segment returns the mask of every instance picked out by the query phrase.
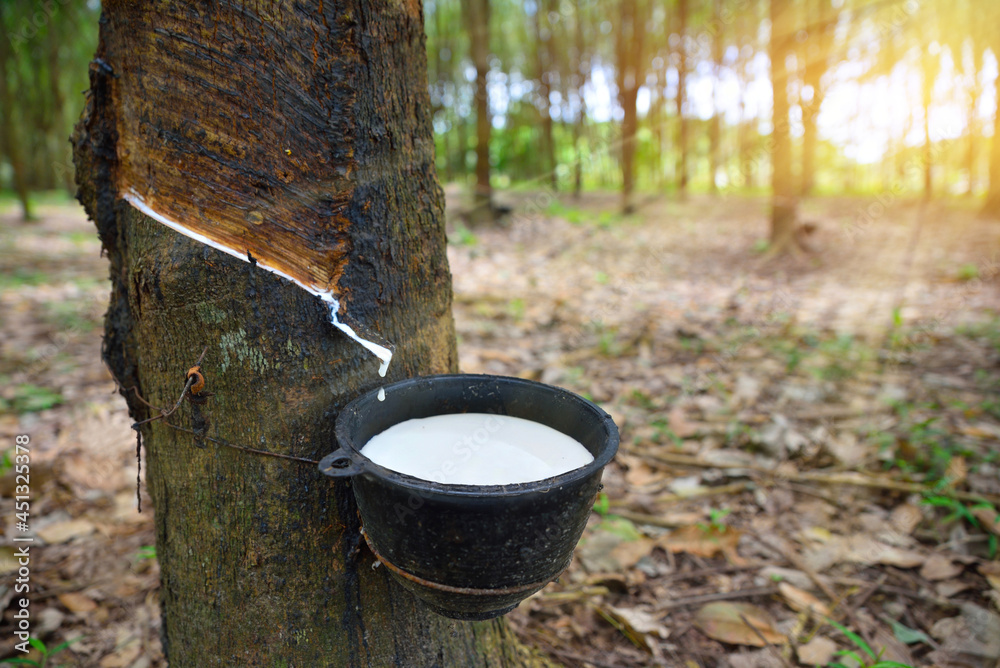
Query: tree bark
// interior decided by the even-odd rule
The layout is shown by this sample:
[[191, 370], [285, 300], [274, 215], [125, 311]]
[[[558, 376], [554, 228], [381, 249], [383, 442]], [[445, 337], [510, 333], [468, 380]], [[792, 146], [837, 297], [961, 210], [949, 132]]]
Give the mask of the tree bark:
[[476, 222], [492, 222], [494, 218], [490, 177], [490, 155], [491, 119], [489, 105], [488, 83], [489, 63], [489, 23], [490, 9], [489, 0], [470, 0], [463, 4], [471, 42], [472, 59], [476, 72], [474, 96], [475, 100], [477, 137], [474, 199], [471, 219]]
[[538, 108], [542, 138], [541, 146], [544, 159], [545, 179], [553, 190], [558, 189], [558, 178], [556, 172], [556, 164], [553, 122], [551, 112], [551, 72], [553, 64], [553, 50], [552, 45], [553, 29], [548, 20], [548, 3], [543, 0], [536, 0], [534, 19], [534, 26], [536, 41], [535, 53], [539, 87]]
[[801, 195], [810, 195], [815, 188], [816, 155], [818, 143], [817, 121], [824, 97], [822, 78], [826, 72], [829, 61], [835, 17], [831, 15], [829, 0], [812, 0], [807, 7], [807, 13], [809, 29], [808, 38], [803, 46], [805, 64], [803, 72], [803, 85], [812, 88], [812, 98], [802, 105], [803, 137], [801, 172]]
[[721, 81], [723, 53], [723, 41], [725, 30], [725, 22], [720, 19], [723, 9], [722, 0], [714, 0], [712, 8], [714, 18], [713, 24], [716, 28], [712, 41], [713, 67], [713, 112], [709, 127], [710, 159], [709, 190], [713, 193], [718, 192], [717, 179], [717, 172], [722, 164], [721, 155], [721, 113], [719, 98], [719, 90]]
[[[26, 167], [21, 139], [22, 134], [15, 126], [13, 96], [9, 82], [9, 73], [13, 72], [16, 79], [18, 66], [12, 51], [9, 35], [0, 35], [0, 140], [11, 166], [14, 188], [22, 208], [22, 221], [32, 221], [34, 217], [26, 175]], [[0, 2], [0, 27], [6, 26], [4, 4]]]
[[[989, 188], [987, 198], [980, 212], [981, 217], [986, 217], [1000, 219], [1000, 98], [998, 98], [994, 116], [994, 131], [991, 143], [991, 149], [989, 165]], [[998, 73], [994, 83], [996, 90], [1000, 90], [1000, 73]]]
[[924, 140], [923, 150], [924, 182], [923, 198], [925, 202], [930, 200], [933, 195], [933, 142], [930, 127], [930, 108], [932, 101], [933, 88], [937, 72], [937, 58], [929, 54], [926, 45], [923, 50], [922, 81], [922, 96]]
[[[221, 441], [316, 461], [335, 447], [334, 420], [344, 403], [380, 383], [374, 357], [331, 326], [327, 305], [279, 276], [174, 232], [121, 200], [119, 175], [135, 155], [121, 151], [121, 133], [136, 102], [121, 94], [129, 77], [141, 82], [153, 104], [187, 72], [162, 70], [170, 51], [192, 49], [191, 68], [243, 67], [247, 79], [278, 81], [293, 74], [300, 85], [292, 106], [339, 128], [325, 135], [328, 157], [344, 174], [335, 187], [343, 202], [345, 262], [338, 285], [357, 321], [397, 346], [387, 380], [457, 369], [443, 219], [443, 196], [435, 176], [421, 7], [417, 4], [299, 3], [294, 8], [238, 2], [127, 3], [106, 1], [87, 105], [73, 137], [80, 200], [95, 223], [110, 261], [111, 301], [106, 317], [103, 357], [119, 381], [133, 419], [153, 417], [138, 395], [156, 406], [172, 406], [184, 386], [185, 372], [207, 348], [202, 367], [211, 396], [204, 405], [188, 402], [167, 421], [197, 433], [175, 430], [162, 420], [143, 425], [149, 491], [155, 507], [164, 647], [171, 666], [459, 666], [518, 666], [529, 660], [502, 620], [474, 624], [450, 621], [429, 612], [378, 568], [363, 541], [350, 484], [321, 476], [315, 464], [268, 457], [224, 447]], [[185, 110], [198, 133], [224, 135], [226, 128], [205, 125], [208, 107], [232, 108], [226, 91], [205, 86]], [[293, 177], [285, 187], [323, 195], [335, 186], [308, 172]], [[154, 33], [155, 53], [123, 48], [124, 35]], [[181, 140], [152, 119], [146, 130], [167, 143]], [[266, 205], [276, 194], [248, 181], [245, 187]], [[236, 25], [248, 28], [234, 49], [225, 48]], [[279, 38], [294, 45], [290, 51], [270, 52]], [[270, 114], [282, 99], [260, 100]], [[211, 178], [211, 174], [189, 173], [191, 180]]]
[[688, 157], [687, 153], [688, 145], [688, 126], [684, 111], [686, 100], [687, 59], [686, 46], [686, 35], [688, 16], [688, 0], [679, 0], [677, 9], [679, 22], [678, 33], [679, 37], [678, 52], [678, 88], [676, 98], [676, 112], [678, 120], [678, 125], [676, 147], [677, 151], [675, 173], [677, 177], [677, 186], [681, 197], [686, 196], [688, 184]]
[[622, 142], [621, 146], [623, 183], [622, 188], [622, 209], [625, 214], [634, 212], [635, 164], [635, 157], [637, 126], [637, 96], [639, 84], [639, 62], [641, 58], [643, 27], [641, 15], [637, 11], [637, 0], [621, 0], [621, 23], [618, 33], [618, 84], [619, 102], [623, 109]]
[[589, 75], [590, 59], [587, 55], [584, 33], [584, 4], [579, 2], [575, 6], [574, 20], [575, 40], [573, 67], [574, 73], [572, 81], [575, 88], [579, 106], [573, 126], [574, 151], [575, 155], [573, 195], [575, 199], [579, 199], [582, 193], [583, 149], [583, 144], [586, 127], [586, 103], [584, 91]]
[[797, 190], [793, 182], [789, 110], [790, 106], [787, 91], [789, 76], [787, 60], [793, 49], [794, 31], [791, 0], [770, 0], [771, 35], [770, 40], [770, 59], [773, 90], [772, 143], [772, 207], [770, 240], [772, 253], [779, 254], [793, 248], [797, 211]]
[[981, 73], [983, 69], [983, 44], [973, 41], [971, 70], [968, 74], [973, 81], [969, 91], [968, 103], [966, 111], [967, 126], [966, 169], [968, 176], [966, 196], [974, 196], [977, 180], [977, 166], [979, 154], [978, 149], [982, 137], [981, 126], [977, 112], [978, 106], [983, 90]]

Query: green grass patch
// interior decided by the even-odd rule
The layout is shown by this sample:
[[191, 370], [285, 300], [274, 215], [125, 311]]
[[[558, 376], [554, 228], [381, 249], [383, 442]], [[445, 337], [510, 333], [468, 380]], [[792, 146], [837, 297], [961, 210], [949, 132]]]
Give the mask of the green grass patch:
[[41, 386], [27, 383], [16, 386], [12, 398], [0, 398], [0, 412], [9, 412], [20, 414], [39, 412], [62, 404], [65, 400], [61, 394]]
[[35, 286], [47, 284], [54, 282], [52, 275], [45, 272], [34, 269], [23, 267], [16, 267], [13, 271], [3, 272], [0, 276], [0, 289], [15, 289], [30, 286]]

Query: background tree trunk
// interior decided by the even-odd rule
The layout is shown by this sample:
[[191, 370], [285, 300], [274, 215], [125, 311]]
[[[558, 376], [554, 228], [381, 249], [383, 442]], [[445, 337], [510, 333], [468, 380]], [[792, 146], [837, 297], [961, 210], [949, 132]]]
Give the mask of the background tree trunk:
[[[994, 131], [991, 143], [991, 150], [989, 164], [989, 188], [987, 198], [981, 210], [981, 216], [1000, 219], [1000, 103], [998, 103], [994, 116]], [[1000, 72], [995, 79], [996, 90], [1000, 90]]]
[[721, 18], [723, 9], [722, 0], [714, 0], [712, 7], [712, 24], [715, 28], [712, 41], [713, 94], [712, 92], [713, 113], [709, 126], [710, 157], [709, 162], [709, 190], [713, 193], [718, 193], [717, 174], [723, 163], [721, 153], [721, 136], [722, 112], [720, 102], [720, 93], [722, 69], [724, 53], [725, 22]]
[[471, 0], [463, 3], [471, 44], [472, 61], [476, 70], [476, 77], [474, 93], [477, 130], [475, 184], [472, 220], [476, 222], [491, 222], [494, 218], [490, 177], [490, 152], [491, 122], [488, 88], [489, 58], [489, 23], [490, 9], [489, 0]]
[[[18, 69], [9, 34], [0, 35], [0, 141], [3, 145], [3, 150], [11, 164], [13, 184], [22, 208], [22, 220], [27, 221], [34, 219], [26, 176], [26, 167], [21, 139], [23, 135], [15, 126], [14, 108], [9, 79], [9, 72], [16, 78]], [[0, 2], [0, 27], [4, 27], [6, 23], [5, 8]]]
[[642, 19], [638, 11], [636, 0], [621, 0], [621, 22], [618, 32], [618, 82], [619, 102], [623, 108], [622, 141], [621, 149], [623, 182], [622, 187], [622, 208], [625, 213], [634, 212], [635, 159], [637, 124], [637, 100], [643, 32]]
[[583, 144], [585, 136], [587, 106], [586, 108], [585, 89], [589, 76], [590, 59], [584, 36], [585, 7], [583, 2], [578, 2], [574, 9], [574, 30], [575, 44], [574, 51], [572, 84], [575, 89], [579, 106], [573, 122], [574, 157], [575, 161], [573, 194], [574, 198], [579, 199], [582, 192], [583, 176]]
[[688, 16], [688, 0], [678, 0], [677, 10], [679, 23], [678, 34], [679, 38], [678, 49], [678, 88], [676, 98], [676, 112], [678, 120], [678, 125], [676, 147], [677, 152], [675, 173], [677, 178], [678, 191], [682, 197], [686, 195], [688, 183], [688, 151], [688, 129], [684, 109], [686, 101], [686, 83], [688, 66], [686, 48], [686, 35]]
[[930, 200], [933, 195], [933, 140], [930, 127], [930, 107], [933, 101], [933, 89], [938, 69], [939, 58], [928, 53], [928, 45], [924, 46], [921, 70], [922, 74], [922, 98], [924, 138], [923, 153], [924, 183], [923, 198], [925, 202]]
[[818, 134], [817, 121], [824, 97], [822, 79], [828, 67], [834, 26], [836, 21], [836, 14], [831, 14], [831, 5], [829, 0], [812, 0], [806, 7], [808, 38], [803, 45], [804, 60], [803, 77], [803, 87], [808, 86], [812, 92], [811, 100], [802, 103], [803, 140], [801, 166], [801, 195], [811, 195], [815, 187], [816, 157], [818, 142]]
[[793, 49], [795, 33], [791, 2], [787, 0], [770, 0], [771, 25], [770, 56], [773, 87], [772, 146], [772, 208], [770, 241], [772, 253], [781, 253], [792, 248], [796, 223], [797, 191], [793, 182], [789, 110], [789, 103], [787, 91], [789, 76], [787, 60]]
[[[270, 82], [294, 70], [301, 88], [295, 103], [304, 123], [326, 118], [329, 160], [339, 162], [345, 180], [337, 184], [347, 261], [339, 283], [357, 319], [397, 346], [387, 380], [457, 369], [443, 219], [443, 196], [435, 177], [420, 4], [297, 5], [297, 12], [254, 9], [234, 0], [206, 6], [192, 1], [160, 4], [107, 2], [87, 107], [73, 135], [79, 198], [96, 224], [111, 265], [112, 295], [105, 323], [104, 358], [120, 382], [157, 406], [172, 405], [182, 389], [186, 370], [207, 346], [202, 367], [212, 396], [205, 405], [186, 404], [169, 420], [198, 433], [179, 432], [160, 421], [143, 426], [161, 569], [164, 648], [171, 666], [246, 665], [345, 666], [519, 666], [529, 660], [501, 620], [474, 624], [451, 621], [430, 613], [375, 565], [363, 541], [350, 484], [325, 478], [314, 464], [266, 457], [223, 447], [218, 440], [315, 460], [335, 448], [334, 421], [344, 403], [379, 384], [374, 357], [330, 325], [327, 305], [286, 280], [181, 235], [143, 215], [120, 198], [117, 172], [131, 157], [118, 151], [121, 127], [136, 102], [118, 94], [129, 77], [141, 77], [152, 102], [176, 86], [183, 71], [164, 79], [166, 54], [192, 54], [190, 68], [241, 68], [247, 77]], [[205, 87], [185, 111], [195, 125], [208, 105], [233, 105], [226, 91]], [[268, 53], [277, 39], [292, 40], [302, 51], [275, 52], [263, 71], [239, 58]], [[334, 187], [309, 174], [287, 188], [309, 188], [320, 199]], [[122, 48], [124, 36], [146, 32], [157, 53]], [[124, 390], [130, 413], [137, 420], [152, 416], [133, 391]], [[152, 118], [147, 129], [170, 142], [180, 141]], [[223, 48], [237, 27], [243, 29], [243, 48]], [[247, 182], [265, 206], [275, 192]], [[311, 98], [316, 83], [330, 83], [327, 97]], [[224, 134], [229, 128], [201, 127], [201, 132]], [[322, 39], [313, 39], [318, 24], [330, 32]]]
[[542, 139], [541, 144], [543, 159], [544, 179], [553, 190], [558, 189], [558, 179], [556, 171], [556, 157], [552, 115], [551, 114], [551, 72], [553, 67], [554, 51], [552, 44], [554, 38], [553, 29], [548, 19], [549, 4], [543, 0], [536, 0], [534, 18], [536, 67], [538, 75], [539, 92], [538, 99], [538, 109]]

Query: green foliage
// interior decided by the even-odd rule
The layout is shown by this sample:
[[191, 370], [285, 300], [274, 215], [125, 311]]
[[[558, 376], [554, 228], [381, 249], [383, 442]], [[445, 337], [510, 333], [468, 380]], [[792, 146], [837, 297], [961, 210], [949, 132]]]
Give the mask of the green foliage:
[[[840, 650], [835, 654], [839, 656], [849, 656], [860, 668], [914, 668], [902, 663], [880, 659], [884, 649], [876, 653], [863, 638], [832, 619], [827, 619], [827, 622], [836, 628], [848, 638], [865, 656], [860, 655], [857, 651], [850, 650]], [[849, 668], [842, 663], [832, 661], [827, 664], [827, 668]]]
[[591, 215], [577, 208], [569, 207], [557, 200], [553, 200], [546, 210], [546, 214], [550, 216], [563, 218], [572, 225], [581, 225], [592, 220]]
[[613, 534], [618, 536], [624, 540], [629, 541], [641, 539], [642, 535], [636, 527], [634, 523], [629, 520], [613, 514], [606, 514], [596, 526], [593, 531]]
[[898, 424], [891, 434], [877, 432], [869, 436], [878, 442], [882, 451], [894, 449], [891, 464], [905, 472], [925, 474], [930, 482], [941, 481], [952, 459], [957, 456], [975, 459], [976, 453], [942, 425], [941, 407], [933, 403], [915, 404], [904, 401], [893, 401], [891, 405], [898, 418]]
[[519, 322], [525, 317], [526, 307], [524, 300], [518, 297], [510, 300], [507, 305], [507, 312], [514, 320]]
[[[28, 199], [33, 203], [69, 203], [73, 171], [71, 147], [65, 138], [69, 136], [79, 113], [80, 92], [89, 88], [88, 67], [96, 49], [100, 5], [86, 0], [61, 0], [53, 3], [29, 2], [4, 2], [0, 17], [0, 31], [6, 43], [6, 56], [0, 64], [0, 73], [6, 80], [10, 101], [9, 117], [2, 120], [13, 126], [13, 143], [21, 157], [23, 174], [28, 187], [35, 193]], [[11, 147], [5, 147], [4, 159], [11, 160]]]
[[697, 525], [704, 533], [719, 533], [723, 531], [726, 525], [723, 521], [731, 512], [731, 509], [723, 509], [709, 508], [709, 523], [698, 523]]
[[91, 315], [92, 307], [84, 300], [74, 300], [72, 301], [54, 301], [46, 304], [46, 321], [61, 331], [86, 333], [94, 330], [100, 324]]
[[948, 494], [947, 481], [943, 481], [936, 486], [936, 491], [926, 493], [921, 502], [926, 505], [943, 508], [952, 512], [940, 521], [946, 525], [956, 520], [967, 522], [976, 532], [985, 532], [988, 537], [989, 555], [990, 559], [996, 558], [998, 551], [998, 537], [984, 528], [979, 520], [972, 512], [978, 509], [985, 509], [995, 514], [997, 510], [994, 506], [984, 500], [971, 505], [961, 501]]
[[907, 645], [922, 643], [931, 644], [931, 639], [923, 632], [917, 629], [913, 629], [889, 617], [885, 617], [885, 621], [890, 625], [897, 640]]
[[136, 554], [136, 559], [140, 560], [149, 559], [157, 559], [157, 554], [155, 545], [147, 545], [141, 547]]
[[73, 643], [82, 639], [82, 635], [61, 643], [49, 649], [43, 641], [35, 637], [29, 637], [28, 643], [41, 654], [41, 660], [38, 661], [21, 657], [11, 657], [6, 659], [0, 660], [0, 664], [19, 665], [33, 666], [37, 668], [47, 668], [50, 664], [52, 657], [64, 651]]
[[1000, 353], [1000, 317], [991, 317], [990, 319], [974, 323], [963, 324], [956, 328], [956, 333], [969, 338], [985, 340], [994, 350]]
[[970, 281], [980, 277], [978, 266], [972, 263], [965, 263], [958, 268], [957, 275], [958, 280], [963, 281]]
[[640, 389], [633, 389], [629, 397], [630, 402], [646, 410], [653, 410], [656, 408], [656, 404], [651, 396], [642, 390]]
[[17, 266], [12, 271], [6, 270], [0, 274], [0, 290], [15, 289], [28, 286], [36, 286], [51, 283], [53, 279], [49, 274], [32, 268]]
[[21, 414], [42, 411], [53, 407], [62, 404], [64, 400], [62, 395], [47, 388], [31, 384], [21, 384], [15, 388], [13, 398], [9, 399], [0, 398], [0, 412], [10, 412]]
[[610, 501], [608, 496], [605, 492], [600, 492], [592, 510], [602, 517], [608, 514], [610, 507]]
[[606, 327], [602, 325], [598, 329], [598, 350], [601, 355], [607, 357], [618, 357], [623, 353], [624, 349], [618, 339], [618, 331], [617, 327]]
[[453, 232], [448, 237], [448, 242], [455, 246], [468, 246], [470, 247], [478, 245], [479, 241], [477, 236], [460, 221], [456, 221]]
[[670, 443], [679, 448], [683, 445], [683, 441], [673, 430], [669, 425], [668, 421], [662, 419], [652, 420], [651, 425], [654, 429], [653, 438], [658, 443]]

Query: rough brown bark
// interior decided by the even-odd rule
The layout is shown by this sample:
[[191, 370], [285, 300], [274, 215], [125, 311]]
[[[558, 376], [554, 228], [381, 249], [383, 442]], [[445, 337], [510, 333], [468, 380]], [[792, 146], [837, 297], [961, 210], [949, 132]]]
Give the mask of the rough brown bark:
[[793, 248], [797, 206], [797, 190], [793, 181], [789, 110], [787, 90], [789, 75], [787, 59], [793, 48], [795, 34], [790, 0], [770, 0], [771, 35], [769, 52], [773, 90], [772, 143], [772, 207], [770, 240], [772, 253], [782, 253]]
[[[193, 361], [208, 347], [202, 366], [212, 396], [205, 405], [185, 404], [170, 422], [199, 431], [198, 437], [155, 421], [143, 427], [161, 570], [164, 646], [171, 666], [521, 666], [528, 660], [502, 620], [475, 624], [450, 621], [430, 613], [375, 565], [362, 539], [350, 484], [323, 477], [315, 465], [260, 456], [223, 447], [209, 438], [316, 460], [336, 447], [332, 427], [340, 407], [359, 393], [379, 385], [374, 357], [330, 325], [327, 305], [284, 279], [179, 234], [150, 219], [121, 199], [119, 176], [136, 157], [124, 151], [121, 135], [138, 103], [122, 94], [132, 77], [155, 75], [168, 48], [192, 49], [191, 69], [224, 69], [250, 54], [268, 53], [276, 40], [290, 39], [301, 89], [284, 89], [304, 117], [271, 115], [291, 135], [314, 121], [323, 126], [322, 155], [338, 175], [305, 169], [286, 189], [307, 188], [319, 199], [334, 191], [342, 203], [344, 255], [340, 283], [356, 319], [397, 346], [387, 380], [457, 368], [443, 221], [443, 196], [435, 177], [420, 4], [296, 3], [217, 2], [210, 10], [194, 0], [144, 6], [145, 21], [136, 22], [136, 4], [106, 2], [87, 106], [73, 136], [80, 199], [95, 222], [111, 264], [112, 296], [105, 323], [104, 359], [121, 383], [157, 406], [173, 405]], [[185, 112], [194, 132], [220, 132], [209, 123], [231, 109], [230, 94], [193, 75], [199, 95], [188, 100]], [[218, 36], [235, 24], [256, 26], [230, 55], [217, 50]], [[250, 181], [243, 186], [262, 207], [282, 195]], [[122, 35], [145, 32], [147, 51], [122, 50]], [[132, 391], [122, 391], [134, 419], [152, 415]], [[310, 85], [331, 93], [316, 105], [302, 103]], [[204, 202], [209, 220], [231, 198], [219, 191], [218, 201]], [[187, 17], [168, 35], [157, 28], [171, 22], [164, 14]], [[167, 102], [162, 87], [146, 89], [149, 102]], [[183, 135], [161, 133], [163, 143], [185, 143]], [[317, 21], [332, 32], [308, 38]], [[313, 67], [326, 58], [330, 79]], [[210, 176], [193, 170], [191, 180]]]
[[487, 80], [489, 69], [489, 31], [490, 9], [489, 0], [470, 0], [463, 4], [471, 45], [472, 58], [476, 73], [474, 94], [476, 115], [476, 165], [475, 172], [476, 180], [472, 215], [469, 217], [475, 222], [490, 222], [494, 220], [494, 216], [490, 178], [490, 143], [492, 123], [489, 106]]

